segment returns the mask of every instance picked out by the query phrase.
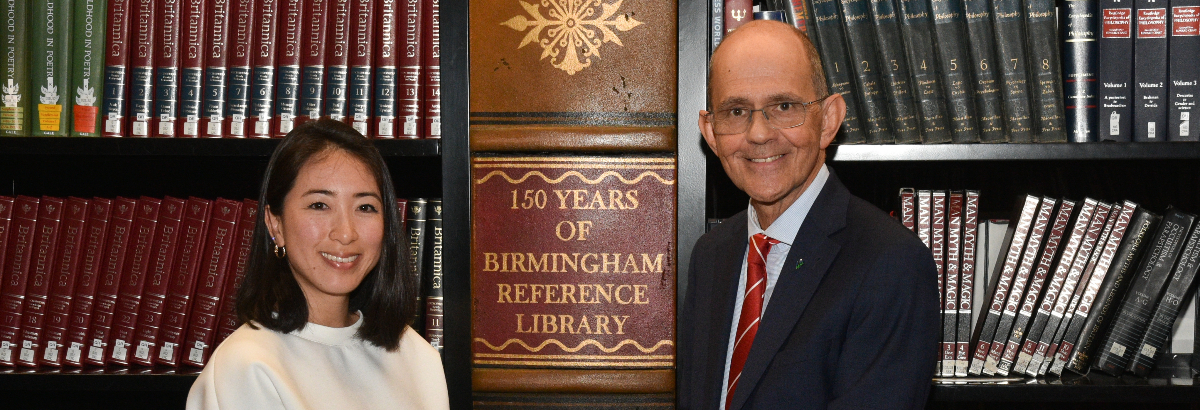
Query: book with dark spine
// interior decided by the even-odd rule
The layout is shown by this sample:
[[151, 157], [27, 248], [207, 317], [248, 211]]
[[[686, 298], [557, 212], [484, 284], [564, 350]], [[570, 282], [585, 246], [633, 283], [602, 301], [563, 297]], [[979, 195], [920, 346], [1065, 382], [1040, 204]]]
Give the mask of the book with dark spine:
[[1010, 238], [1006, 238], [1007, 248], [1004, 254], [1004, 263], [995, 265], [988, 288], [991, 293], [991, 298], [986, 315], [981, 311], [972, 339], [976, 345], [970, 363], [968, 374], [974, 376], [983, 374], [985, 364], [998, 327], [1013, 279], [1031, 226], [1041, 200], [1038, 196], [1027, 195], [1018, 217], [1016, 225]]
[[105, 49], [106, 0], [75, 0], [72, 14], [74, 21], [72, 44], [71, 74], [72, 86], [72, 100], [67, 102], [72, 108], [69, 114], [71, 127], [70, 137], [94, 137], [102, 135], [99, 127], [101, 96], [103, 89], [104, 67], [101, 62]]
[[95, 294], [100, 278], [101, 266], [105, 260], [104, 253], [107, 245], [113, 201], [105, 198], [93, 198], [90, 204], [89, 217], [77, 275], [67, 329], [62, 344], [65, 349], [65, 355], [50, 357], [49, 349], [42, 363], [57, 366], [63, 365], [82, 366], [82, 358], [87, 335], [90, 331], [95, 301]]
[[[107, 0], [105, 37], [106, 43], [103, 49], [104, 61], [103, 98], [101, 108], [101, 120], [104, 124], [100, 136], [109, 137], [123, 137], [127, 131], [125, 127], [127, 106], [126, 99], [129, 93], [127, 79], [131, 51], [129, 41], [132, 14], [130, 7], [133, 0]], [[0, 122], [0, 129], [4, 124]]]
[[981, 142], [988, 143], [1008, 142], [1008, 137], [1004, 129], [1004, 120], [1001, 99], [1001, 89], [1000, 76], [995, 58], [994, 28], [989, 0], [963, 0], [963, 5], [972, 71], [973, 84], [980, 139]]
[[960, 263], [962, 239], [963, 199], [963, 192], [954, 191], [950, 193], [947, 208], [945, 267], [945, 281], [943, 303], [943, 347], [942, 370], [941, 375], [945, 377], [953, 377], [955, 372], [957, 356], [957, 336], [960, 288]]
[[1000, 75], [1005, 128], [1011, 143], [1026, 143], [1033, 142], [1033, 123], [1030, 115], [1029, 88], [1026, 64], [1024, 17], [1021, 0], [992, 0], [991, 4], [994, 22], [996, 53], [1000, 67]]
[[61, 229], [64, 199], [44, 196], [40, 200], [37, 222], [35, 226], [29, 274], [24, 297], [24, 306], [21, 318], [22, 322], [14, 344], [20, 349], [15, 361], [18, 366], [38, 367], [37, 351], [41, 348], [51, 282], [55, 272], [55, 262]]
[[1136, 34], [1133, 44], [1133, 72], [1132, 91], [1133, 113], [1133, 141], [1140, 142], [1166, 141], [1167, 131], [1162, 129], [1167, 123], [1167, 103], [1166, 98], [1167, 62], [1168, 0], [1135, 0]]
[[5, 259], [7, 252], [7, 243], [10, 232], [11, 222], [14, 211], [14, 198], [0, 195], [0, 274], [3, 273]]
[[867, 0], [838, 0], [844, 20], [844, 27], [847, 37], [846, 43], [856, 80], [856, 87], [859, 92], [863, 110], [860, 116], [867, 131], [866, 143], [877, 144], [894, 142], [895, 138], [890, 117], [888, 97], [884, 91], [878, 60], [873, 27]]
[[1182, 250], [1173, 272], [1152, 316], [1147, 330], [1139, 345], [1128, 370], [1138, 377], [1146, 377], [1157, 362], [1172, 334], [1172, 329], [1182, 306], [1187, 304], [1183, 297], [1188, 294], [1200, 263], [1200, 230], [1193, 228]]
[[[127, 136], [134, 137], [147, 137], [152, 136], [151, 119], [154, 115], [154, 75], [155, 53], [159, 35], [158, 26], [161, 22], [157, 12], [157, 2], [153, 0], [131, 0], [133, 8], [132, 13], [130, 52], [129, 60], [130, 70], [128, 76], [130, 96], [128, 114], [130, 125]], [[106, 89], [109, 80], [106, 79]]]
[[396, 138], [397, 98], [397, 81], [398, 48], [399, 42], [397, 38], [399, 28], [398, 24], [400, 13], [399, 5], [396, 0], [380, 0], [378, 7], [378, 43], [374, 68], [373, 110], [371, 114], [374, 136], [378, 138]]
[[18, 341], [24, 308], [25, 295], [33, 254], [33, 247], [36, 237], [35, 229], [39, 210], [40, 198], [18, 195], [14, 201], [11, 221], [9, 227], [5, 259], [0, 267], [0, 271], [6, 279], [0, 295], [0, 367], [14, 367], [20, 347]]
[[820, 50], [822, 63], [830, 93], [842, 94], [846, 107], [846, 114], [838, 136], [840, 144], [856, 144], [865, 142], [867, 138], [862, 126], [860, 111], [860, 99], [851, 76], [851, 66], [846, 54], [840, 50], [846, 50], [846, 41], [836, 0], [811, 0], [814, 29], [809, 32], [810, 38], [815, 38], [815, 46]]
[[278, 42], [274, 117], [272, 121], [272, 138], [281, 138], [287, 135], [296, 125], [295, 121], [299, 113], [301, 48], [303, 47], [305, 0], [281, 0], [279, 8], [278, 24], [277, 28], [280, 32]]
[[129, 357], [134, 349], [133, 341], [141, 306], [141, 301], [154, 256], [158, 232], [158, 220], [161, 213], [162, 200], [142, 196], [138, 201], [138, 208], [136, 212], [136, 219], [132, 227], [132, 237], [126, 257], [127, 261], [123, 272], [109, 340], [112, 350], [106, 362], [126, 367], [129, 363]]
[[[949, 302], [946, 297], [950, 294], [944, 290], [950, 286], [946, 276], [946, 255], [945, 251], [947, 206], [947, 196], [945, 191], [934, 189], [931, 193], [930, 224], [930, 245], [938, 276], [939, 303], [940, 303], [939, 311], [943, 324], [947, 318], [946, 306]], [[948, 343], [944, 334], [940, 346], [942, 354], [935, 374], [945, 374], [945, 367], [953, 365], [953, 352], [954, 346]]]
[[158, 28], [159, 32], [155, 52], [155, 84], [154, 91], [155, 99], [154, 114], [150, 120], [154, 137], [175, 137], [178, 118], [179, 74], [181, 61], [180, 56], [180, 16], [182, 4], [182, 0], [162, 0], [158, 14], [160, 21]]
[[348, 62], [350, 51], [348, 47], [350, 42], [350, 12], [352, 0], [331, 0], [328, 26], [328, 45], [327, 59], [325, 65], [326, 70], [325, 89], [325, 115], [334, 120], [342, 121], [346, 118], [347, 108]]
[[1133, 107], [1132, 97], [1133, 67], [1133, 0], [1100, 0], [1100, 10], [1101, 34], [1099, 42], [1099, 70], [1097, 76], [1100, 85], [1098, 90], [1099, 114], [1098, 141], [1132, 142]]
[[422, 103], [423, 115], [421, 131], [423, 138], [436, 139], [441, 139], [441, 105], [440, 48], [440, 9], [439, 0], [429, 0], [422, 11], [422, 68], [423, 78], [421, 88], [424, 94]]
[[237, 224], [241, 216], [241, 202], [219, 198], [214, 203], [206, 242], [200, 260], [200, 272], [196, 283], [192, 308], [188, 318], [187, 335], [182, 346], [188, 354], [182, 360], [182, 364], [198, 367], [203, 367], [215, 347], [215, 337], [218, 317], [222, 303], [224, 284], [230, 275], [229, 268], [237, 241]]
[[162, 201], [158, 223], [150, 256], [150, 264], [142, 293], [141, 301], [137, 316], [137, 321], [131, 338], [128, 343], [133, 349], [133, 355], [128, 359], [130, 363], [145, 366], [151, 366], [156, 352], [158, 333], [165, 308], [165, 302], [170, 283], [170, 276], [177, 252], [183, 217], [186, 206], [186, 200], [166, 196]]
[[33, 118], [31, 122], [31, 136], [67, 136], [69, 132], [69, 120], [71, 116], [64, 112], [64, 107], [70, 106], [71, 88], [70, 70], [71, 64], [71, 29], [73, 25], [71, 14], [73, 10], [72, 0], [32, 0], [31, 4], [28, 23], [31, 28], [29, 34], [30, 45], [29, 62], [30, 88], [37, 96]]
[[941, 78], [938, 74], [937, 58], [934, 49], [934, 42], [931, 19], [931, 13], [928, 0], [899, 0], [898, 9], [903, 46], [895, 45], [896, 53], [902, 50], [906, 53], [901, 60], [906, 60], [912, 75], [912, 87], [919, 111], [921, 130], [921, 141], [906, 141], [911, 142], [939, 143], [951, 141], [951, 136], [946, 115], [945, 99], [940, 84]]
[[254, 52], [254, 40], [257, 34], [256, 15], [257, 0], [233, 0], [230, 15], [230, 32], [227, 66], [226, 103], [225, 122], [223, 134], [229, 138], [246, 138], [246, 120], [249, 116], [250, 90]]
[[916, 209], [915, 200], [916, 194], [914, 188], [902, 188], [899, 193], [900, 203], [900, 222], [908, 229], [915, 232], [916, 230]]
[[176, 260], [170, 272], [168, 290], [164, 312], [157, 334], [157, 342], [158, 355], [153, 358], [155, 363], [173, 367], [179, 365], [187, 328], [187, 324], [202, 258], [201, 253], [208, 235], [212, 204], [209, 200], [193, 197], [188, 199], [182, 224]]
[[1072, 264], [1089, 227], [1098, 202], [1090, 198], [1085, 198], [1073, 220], [1071, 232], [1055, 266], [1054, 273], [1043, 286], [1044, 292], [1038, 305], [1038, 311], [1033, 317], [1033, 321], [1021, 345], [1021, 349], [1012, 369], [1012, 373], [1024, 374], [1032, 360], [1042, 333], [1044, 333], [1056, 300], [1061, 291]]
[[428, 201], [427, 231], [427, 251], [425, 255], [423, 280], [425, 300], [424, 334], [428, 342], [441, 353], [444, 345], [443, 338], [443, 266], [442, 262], [443, 254], [442, 209], [442, 198], [433, 198]]
[[348, 64], [348, 76], [346, 121], [356, 130], [365, 137], [371, 137], [372, 133], [370, 129], [372, 106], [371, 102], [374, 53], [376, 4], [374, 0], [353, 0], [351, 9], [350, 40]]
[[271, 138], [271, 123], [274, 105], [275, 92], [278, 38], [277, 21], [280, 3], [285, 0], [259, 0], [257, 11], [254, 16], [256, 20], [254, 33], [255, 41], [254, 53], [252, 60], [253, 65], [251, 79], [250, 96], [247, 120], [250, 124], [249, 137], [254, 138]]
[[1069, 141], [1079, 143], [1097, 141], [1095, 125], [1098, 121], [1097, 105], [1098, 101], [1097, 76], [1099, 61], [1099, 3], [1091, 0], [1065, 0], [1065, 13], [1059, 14], [1062, 20], [1060, 24], [1062, 41], [1063, 81], [1065, 101], [1065, 123]]
[[[956, 354], [954, 376], [959, 377], [965, 377], [968, 373], [972, 316], [975, 303], [973, 299], [977, 296], [975, 292], [976, 283], [985, 282], [980, 278], [976, 278], [976, 252], [978, 228], [978, 211], [979, 191], [967, 190], [964, 195], [964, 203], [962, 233], [962, 248], [960, 266], [961, 277], [956, 336]], [[979, 292], [980, 297], [984, 292]]]
[[790, 0], [787, 5], [789, 6], [786, 15], [790, 23], [802, 32], [809, 33], [808, 28], [812, 25], [811, 14], [806, 0]]
[[[3, 41], [3, 51], [6, 56], [15, 57], [0, 59], [0, 89], [3, 93], [0, 100], [0, 136], [29, 136], [31, 131], [30, 124], [30, 106], [33, 96], [30, 92], [28, 57], [29, 53], [29, 24], [24, 24], [28, 19], [28, 1], [18, 1], [13, 0], [4, 2], [3, 9], [5, 16], [12, 16], [13, 21], [21, 24], [5, 24], [0, 27], [0, 35]], [[123, 21], [118, 21], [109, 24], [120, 25]], [[121, 0], [113, 0], [119, 5]], [[125, 43], [114, 44], [119, 47]]]
[[1155, 234], [1147, 253], [1141, 260], [1128, 292], [1118, 310], [1111, 329], [1100, 345], [1092, 368], [1113, 376], [1118, 376], [1127, 369], [1149, 324], [1154, 309], [1181, 249], [1185, 239], [1195, 220], [1195, 216], [1181, 212], [1174, 208], [1168, 208]]
[[85, 239], [89, 234], [87, 229], [91, 202], [86, 199], [69, 197], [64, 205], [64, 214], [61, 226], [60, 240], [57, 246], [58, 251], [53, 263], [44, 330], [41, 339], [42, 343], [35, 357], [38, 364], [56, 367], [61, 366], [61, 355], [66, 337], [78, 274], [78, 269], [84, 256], [83, 249]]
[[[920, 67], [915, 65], [910, 76], [905, 49], [893, 0], [869, 0], [870, 17], [874, 24], [874, 37], [880, 63], [881, 76], [887, 95], [897, 143], [922, 143], [922, 130], [935, 131], [924, 136], [926, 142], [942, 142], [950, 140], [942, 122], [940, 131], [936, 126], [930, 126], [919, 120], [917, 106], [917, 99], [914, 95], [914, 90], [924, 97], [927, 88], [909, 82], [909, 79], [921, 74], [916, 69]], [[936, 75], [923, 76], [924, 81], [932, 81], [936, 86]], [[936, 68], [929, 64], [932, 74], [936, 73]], [[939, 135], [945, 135], [944, 139], [939, 139]]]
[[752, 11], [753, 2], [750, 0], [724, 0], [724, 32], [726, 35], [735, 29], [748, 22], [753, 20]]
[[1082, 331], [1098, 295], [1110, 271], [1110, 267], [1117, 254], [1119, 246], [1125, 236], [1131, 221], [1137, 209], [1137, 204], [1126, 200], [1118, 209], [1114, 209], [1110, 216], [1115, 215], [1116, 219], [1112, 229], [1104, 243], [1097, 246], [1099, 258], [1083, 290], [1080, 294], [1080, 299], [1069, 320], [1064, 322], [1060, 327], [1065, 329], [1063, 338], [1048, 372], [1055, 375], [1061, 375], [1079, 341]]
[[303, 44], [301, 51], [301, 81], [297, 125], [318, 119], [323, 115], [326, 50], [327, 45], [326, 41], [328, 21], [327, 8], [332, 0], [312, 0], [307, 4], [308, 12], [303, 18], [304, 30]]
[[1200, 49], [1200, 0], [1173, 0], [1171, 6], [1169, 48], [1167, 95], [1168, 115], [1168, 141], [1200, 141], [1200, 132], [1191, 131], [1190, 123], [1191, 117], [1200, 114], [1197, 108], [1197, 93], [1200, 93], [1200, 73], [1195, 68], [1200, 66], [1200, 55], [1192, 51]]
[[1044, 248], [1041, 252], [1035, 269], [1017, 316], [1007, 340], [1003, 353], [997, 366], [996, 373], [1000, 375], [1008, 375], [1011, 370], [1029, 328], [1029, 324], [1042, 295], [1042, 288], [1044, 287], [1055, 257], [1058, 255], [1060, 246], [1076, 206], [1076, 202], [1063, 199], [1059, 207], [1049, 231], [1046, 235]]
[[1032, 113], [1035, 125], [1036, 141], [1054, 143], [1067, 141], [1066, 126], [1064, 120], [1064, 112], [1060, 46], [1057, 27], [1057, 16], [1054, 0], [1024, 0], [1025, 8], [1028, 59], [1030, 71], [1029, 75]]
[[1067, 369], [1084, 375], [1090, 366], [1092, 354], [1115, 314], [1128, 288], [1135, 266], [1148, 246], [1149, 240], [1161, 217], [1139, 207], [1127, 230], [1126, 237], [1120, 244], [1099, 291], [1083, 322], [1077, 344], [1074, 348]]
[[227, 279], [223, 292], [221, 312], [218, 324], [215, 345], [219, 345], [241, 325], [237, 317], [236, 306], [236, 297], [246, 273], [248, 259], [252, 249], [253, 238], [258, 210], [258, 201], [244, 198], [242, 206], [240, 219], [236, 228], [237, 237], [234, 243], [236, 253], [230, 267], [232, 271], [231, 277]]
[[196, 138], [200, 136], [200, 120], [202, 113], [205, 55], [208, 37], [207, 7], [210, 0], [182, 0], [181, 23], [181, 61], [179, 99], [179, 114], [180, 124], [177, 131], [177, 137], [186, 138]]
[[1043, 239], [1046, 235], [1047, 229], [1053, 221], [1054, 210], [1058, 205], [1058, 200], [1046, 196], [1041, 202], [1037, 212], [1026, 236], [1026, 242], [1020, 251], [1017, 265], [1009, 289], [1007, 300], [1004, 304], [996, 330], [984, 364], [983, 374], [990, 376], [997, 374], [1000, 361], [1005, 351], [1012, 333], [1012, 329], [1022, 305], [1038, 255], [1042, 248]]
[[931, 0], [931, 5], [937, 49], [937, 53], [942, 83], [945, 89], [947, 111], [949, 118], [951, 135], [954, 143], [968, 143], [979, 142], [979, 133], [972, 96], [974, 89], [970, 76], [968, 46], [964, 41], [968, 40], [966, 33], [961, 0]]
[[[422, 279], [424, 270], [424, 260], [423, 256], [426, 248], [428, 235], [426, 230], [428, 211], [428, 201], [422, 197], [414, 199], [409, 199], [407, 203], [408, 209], [406, 221], [406, 247], [408, 254], [408, 264], [407, 269], [408, 273]], [[419, 333], [424, 334], [423, 312], [417, 312], [411, 327]], [[423, 295], [419, 295], [416, 307], [422, 307], [426, 306]], [[422, 284], [418, 289], [424, 289]]]
[[208, 44], [207, 51], [204, 56], [205, 60], [202, 110], [201, 115], [201, 135], [206, 138], [224, 138], [224, 131], [223, 126], [226, 108], [226, 87], [228, 70], [231, 23], [230, 16], [232, 0], [210, 0], [207, 17], [209, 30], [207, 40]]

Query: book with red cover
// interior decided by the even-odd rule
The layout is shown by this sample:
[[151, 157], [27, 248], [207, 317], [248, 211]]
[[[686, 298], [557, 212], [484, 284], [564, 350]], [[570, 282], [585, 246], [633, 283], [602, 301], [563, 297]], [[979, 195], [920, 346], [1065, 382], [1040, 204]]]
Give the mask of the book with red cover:
[[237, 223], [240, 218], [241, 202], [225, 199], [218, 199], [214, 204], [208, 235], [200, 263], [200, 270], [188, 323], [188, 331], [182, 347], [187, 353], [181, 363], [202, 368], [214, 348], [217, 322], [222, 300], [225, 280], [230, 276], [229, 268], [237, 241]]
[[214, 345], [218, 345], [237, 329], [240, 325], [236, 312], [236, 296], [245, 275], [248, 260], [252, 247], [258, 209], [258, 202], [251, 199], [245, 199], [242, 205], [241, 218], [237, 225], [236, 252], [231, 268], [233, 272], [231, 277], [226, 280], [225, 287], [223, 292], [221, 314], [219, 319], [217, 336]]
[[725, 8], [724, 21], [725, 26], [724, 29], [726, 35], [743, 24], [753, 20], [752, 10], [753, 0], [725, 0], [724, 4]]
[[180, 56], [180, 17], [182, 0], [162, 0], [159, 5], [158, 16], [160, 20], [158, 27], [158, 37], [155, 50], [155, 86], [154, 93], [155, 97], [154, 114], [150, 119], [150, 127], [155, 137], [175, 137], [178, 118], [179, 73], [181, 61]]
[[398, 48], [403, 50], [398, 61], [398, 98], [399, 120], [397, 138], [415, 139], [420, 138], [421, 118], [423, 112], [421, 82], [423, 72], [421, 64], [422, 58], [422, 24], [424, 4], [422, 0], [404, 0], [399, 19], [401, 35], [398, 40]]
[[915, 232], [916, 228], [916, 217], [915, 192], [913, 188], [902, 188], [899, 193], [900, 203], [900, 222], [907, 228]]
[[[0, 196], [0, 273], [2, 273], [3, 265], [5, 258], [7, 247], [7, 239], [9, 235], [11, 221], [13, 213], [14, 198], [5, 196]], [[2, 282], [0, 282], [0, 288], [2, 288]]]
[[273, 113], [275, 92], [278, 37], [277, 23], [279, 8], [281, 0], [260, 0], [255, 17], [254, 40], [255, 44], [252, 62], [253, 66], [251, 79], [250, 96], [247, 121], [251, 124], [247, 135], [252, 138], [269, 138], [271, 134], [271, 120]]
[[222, 138], [224, 134], [223, 126], [226, 108], [226, 85], [227, 81], [231, 25], [230, 14], [233, 0], [211, 0], [208, 5], [207, 48], [204, 56], [205, 60], [201, 127], [202, 137], [211, 138]]
[[350, 12], [352, 0], [330, 0], [327, 28], [328, 32], [328, 50], [325, 65], [326, 73], [325, 86], [325, 107], [324, 114], [337, 121], [343, 121], [347, 114], [347, 87], [350, 34]]
[[52, 273], [48, 298], [45, 323], [41, 337], [41, 344], [35, 358], [39, 364], [55, 366], [61, 366], [61, 354], [70, 317], [79, 263], [84, 258], [83, 247], [88, 236], [88, 226], [91, 201], [81, 198], [69, 197], [64, 205], [64, 214], [60, 228], [60, 235], [56, 256], [53, 262]]
[[130, 7], [133, 0], [107, 0], [107, 20], [105, 58], [104, 98], [102, 104], [103, 137], [122, 137], [126, 135], [126, 99], [129, 93], [127, 80], [130, 51], [130, 37], [131, 18]]
[[280, 0], [277, 28], [280, 32], [277, 39], [278, 43], [274, 117], [272, 128], [272, 138], [283, 138], [295, 127], [299, 107], [301, 50], [303, 45], [305, 0]]
[[[105, 276], [97, 290], [97, 303], [94, 313], [92, 332], [89, 338], [90, 344], [87, 357], [83, 361], [88, 364], [103, 365], [113, 361], [108, 352], [118, 353], [120, 357], [126, 357], [128, 336], [131, 331], [123, 332], [123, 339], [117, 341], [118, 326], [128, 327], [136, 323], [137, 308], [140, 304], [141, 291], [144, 286], [145, 274], [148, 268], [161, 201], [155, 198], [141, 197], [136, 202], [122, 261], [118, 268], [113, 264], [112, 253], [105, 269]], [[116, 283], [112, 287], [108, 287], [106, 282], [111, 274]], [[128, 364], [123, 359], [115, 364]], [[114, 249], [110, 241], [110, 250]]]
[[127, 251], [133, 235], [132, 227], [137, 207], [137, 201], [129, 198], [119, 197], [113, 201], [113, 212], [109, 225], [109, 235], [101, 260], [100, 272], [97, 281], [91, 316], [91, 326], [83, 341], [85, 357], [81, 361], [86, 364], [104, 365], [106, 357], [105, 353], [111, 330], [112, 320], [118, 297], [122, 274], [126, 260]]
[[328, 34], [328, 8], [332, 0], [311, 0], [307, 5], [308, 12], [304, 17], [304, 35], [300, 65], [301, 71], [300, 100], [296, 125], [318, 119], [323, 115], [326, 50], [326, 38]]
[[990, 376], [997, 374], [997, 368], [1003, 355], [1027, 289], [1031, 273], [1033, 272], [1047, 229], [1053, 221], [1054, 211], [1058, 204], [1057, 198], [1043, 197], [1041, 203], [1026, 237], [1026, 241], [1020, 255], [1018, 264], [1009, 289], [1007, 300], [1004, 304], [998, 326], [994, 333], [994, 337], [984, 364], [983, 374]]
[[396, 138], [396, 114], [397, 100], [396, 89], [397, 83], [396, 68], [398, 61], [398, 24], [400, 13], [399, 5], [396, 0], [379, 0], [378, 11], [378, 40], [374, 70], [374, 79], [372, 123], [372, 131], [377, 138]]
[[150, 128], [151, 119], [154, 115], [153, 102], [154, 69], [156, 45], [160, 34], [157, 28], [161, 22], [157, 12], [157, 0], [132, 0], [131, 35], [129, 65], [131, 69], [127, 79], [130, 83], [128, 116], [131, 125], [127, 137], [148, 137], [153, 134]]
[[55, 260], [59, 241], [64, 199], [44, 196], [40, 200], [37, 222], [35, 226], [31, 265], [27, 284], [21, 328], [15, 343], [20, 350], [15, 360], [17, 365], [32, 367], [37, 367], [36, 353], [41, 344], [41, 339], [45, 323], [46, 310], [51, 281], [55, 268]]
[[158, 296], [156, 307], [161, 314], [161, 297], [165, 292], [167, 282], [166, 278], [177, 239], [184, 206], [184, 200], [168, 197], [161, 201], [151, 242], [151, 246], [145, 251], [144, 262], [134, 261], [128, 269], [123, 282], [113, 333], [112, 342], [113, 350], [108, 362], [125, 366], [131, 363], [131, 356], [135, 356], [139, 353], [148, 359], [148, 346], [141, 345], [137, 337], [142, 315], [149, 311], [151, 295]]
[[61, 344], [65, 349], [57, 351], [48, 351], [43, 356], [43, 364], [58, 366], [64, 365], [81, 366], [86, 337], [90, 329], [95, 302], [95, 295], [104, 259], [104, 253], [107, 243], [113, 206], [113, 201], [105, 198], [93, 198], [90, 204], [89, 217], [81, 254], [81, 259], [76, 276], [76, 281], [67, 328]]
[[[153, 329], [146, 330], [142, 335], [148, 338], [152, 332], [156, 335], [157, 343], [151, 343], [151, 347], [159, 349], [157, 356], [152, 355], [154, 362], [174, 367], [178, 365], [180, 348], [186, 333], [187, 320], [199, 270], [201, 254], [207, 235], [212, 206], [212, 202], [206, 199], [192, 197], [187, 200], [175, 262], [170, 272], [168, 290], [163, 315], [157, 331]], [[138, 359], [135, 354], [134, 363], [147, 364], [143, 359]]]
[[987, 287], [991, 293], [989, 306], [986, 313], [981, 312], [972, 336], [972, 341], [976, 345], [970, 360], [968, 374], [974, 376], [982, 374], [1008, 295], [1026, 240], [1029, 231], [1041, 200], [1038, 196], [1026, 195], [1017, 222], [1011, 238], [1007, 238], [1007, 250], [1000, 255], [1004, 257], [1004, 263], [997, 263], [991, 276], [991, 284]]
[[230, 15], [230, 33], [227, 65], [226, 104], [223, 135], [229, 138], [246, 138], [246, 129], [245, 124], [249, 114], [251, 75], [252, 77], [252, 60], [254, 53], [254, 40], [256, 36], [256, 0], [233, 0]]
[[0, 366], [14, 366], [16, 355], [19, 348], [16, 344], [20, 330], [24, 305], [24, 299], [31, 264], [36, 224], [39, 208], [40, 199], [21, 195], [16, 197], [14, 202], [5, 259], [0, 269], [4, 279], [0, 287]]
[[372, 106], [371, 102], [372, 88], [372, 68], [374, 60], [375, 26], [376, 3], [372, 0], [354, 0], [351, 7], [350, 42], [348, 65], [349, 69], [347, 95], [347, 121], [353, 128], [366, 137], [372, 137], [370, 127]]
[[421, 87], [424, 93], [423, 101], [424, 113], [422, 129], [422, 138], [441, 139], [440, 104], [440, 13], [439, 0], [428, 0], [422, 15], [423, 20], [422, 57], [422, 68], [424, 76]]
[[207, 20], [207, 12], [208, 0], [183, 0], [181, 16], [181, 75], [179, 95], [180, 122], [177, 137], [184, 138], [196, 138], [200, 136], [199, 123], [202, 110], [203, 79], [209, 27]]
[[134, 347], [134, 355], [128, 360], [132, 363], [147, 366], [153, 365], [154, 354], [158, 351], [154, 348], [157, 341], [158, 331], [164, 311], [166, 296], [170, 283], [170, 278], [177, 252], [183, 216], [186, 208], [186, 200], [168, 196], [163, 199], [151, 259], [151, 264], [143, 291], [136, 325], [132, 339], [128, 344]]

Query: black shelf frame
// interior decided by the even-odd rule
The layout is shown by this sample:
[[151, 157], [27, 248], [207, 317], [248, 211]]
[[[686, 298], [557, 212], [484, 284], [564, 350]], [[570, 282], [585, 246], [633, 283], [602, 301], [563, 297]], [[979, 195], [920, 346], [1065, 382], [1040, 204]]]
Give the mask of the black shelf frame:
[[[160, 157], [168, 156], [268, 158], [281, 140], [275, 139], [160, 139], [138, 138], [72, 138], [50, 137], [20, 137], [16, 138], [0, 138], [0, 156], [57, 156]], [[384, 157], [437, 157], [441, 155], [441, 139], [391, 140], [377, 139], [373, 141]]]
[[1200, 159], [1200, 142], [1171, 142], [1167, 143], [1067, 143], [1045, 144], [942, 144], [920, 145], [834, 145], [827, 149], [829, 161], [836, 162], [932, 161], [1009, 161], [1108, 160]]

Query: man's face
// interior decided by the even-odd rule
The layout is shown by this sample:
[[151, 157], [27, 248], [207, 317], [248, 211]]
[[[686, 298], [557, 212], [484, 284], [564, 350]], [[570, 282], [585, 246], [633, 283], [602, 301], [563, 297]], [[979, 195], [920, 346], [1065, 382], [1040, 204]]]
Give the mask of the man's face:
[[[772, 129], [760, 112], [755, 112], [748, 130], [741, 134], [714, 135], [713, 118], [701, 112], [700, 127], [710, 148], [720, 159], [724, 169], [733, 182], [759, 204], [781, 204], [786, 207], [799, 197], [824, 162], [824, 149], [830, 144], [841, 118], [834, 122], [831, 130], [824, 115], [832, 102], [843, 103], [839, 95], [819, 103], [794, 109], [806, 110], [803, 126], [784, 129]], [[811, 84], [809, 62], [797, 38], [767, 25], [766, 30], [755, 30], [727, 38], [737, 42], [724, 45], [713, 58], [711, 77], [710, 104], [712, 112], [735, 108], [754, 110], [785, 101], [808, 102], [824, 96], [816, 95]]]

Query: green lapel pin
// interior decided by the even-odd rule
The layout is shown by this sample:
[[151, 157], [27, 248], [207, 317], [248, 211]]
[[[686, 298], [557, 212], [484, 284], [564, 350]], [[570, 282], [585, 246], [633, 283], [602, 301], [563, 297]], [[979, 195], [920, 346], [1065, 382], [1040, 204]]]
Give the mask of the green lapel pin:
[[800, 269], [804, 264], [804, 260], [802, 259], [800, 259], [795, 266], [795, 269]]

